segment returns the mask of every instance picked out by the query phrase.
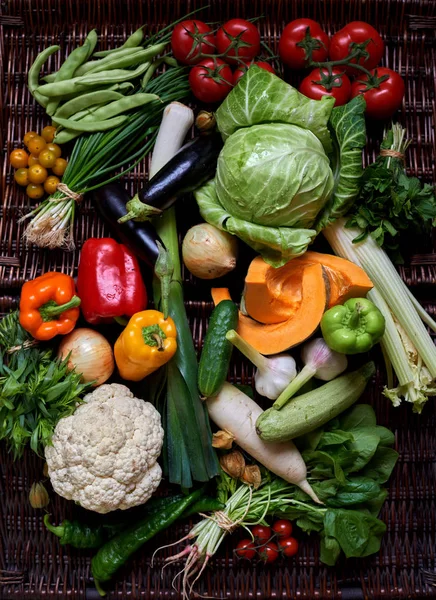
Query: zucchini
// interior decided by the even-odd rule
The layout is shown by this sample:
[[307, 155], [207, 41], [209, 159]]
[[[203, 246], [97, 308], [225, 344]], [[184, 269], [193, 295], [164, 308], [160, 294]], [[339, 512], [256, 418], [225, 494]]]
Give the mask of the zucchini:
[[260, 415], [256, 422], [256, 430], [258, 434], [264, 441], [273, 442], [282, 442], [290, 440], [305, 434], [323, 425], [347, 409], [360, 398], [368, 382], [375, 372], [375, 366], [373, 362], [369, 362], [356, 371], [340, 376], [320, 387], [293, 399], [279, 410], [270, 408]]
[[206, 335], [199, 365], [198, 376], [198, 386], [201, 394], [205, 397], [210, 397], [216, 395], [226, 380], [230, 361], [232, 353], [233, 345], [226, 338], [226, 333], [232, 329], [236, 329], [238, 321], [238, 310], [236, 305], [230, 300], [222, 300], [215, 308], [212, 313]]

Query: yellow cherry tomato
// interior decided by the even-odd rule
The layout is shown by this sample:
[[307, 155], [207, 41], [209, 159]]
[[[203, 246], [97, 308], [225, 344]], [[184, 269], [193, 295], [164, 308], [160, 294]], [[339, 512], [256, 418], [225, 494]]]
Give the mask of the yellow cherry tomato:
[[26, 192], [29, 198], [34, 199], [39, 199], [43, 197], [44, 193], [44, 189], [42, 185], [40, 184], [35, 184], [31, 183], [26, 187]]
[[47, 145], [47, 149], [54, 153], [56, 157], [56, 158], [60, 158], [62, 153], [61, 148], [60, 146], [54, 143], [50, 143], [48, 144]]
[[40, 164], [39, 159], [39, 157], [34, 155], [30, 154], [28, 160], [28, 166], [30, 167], [37, 164]]
[[54, 153], [46, 148], [45, 150], [41, 151], [41, 152], [38, 157], [39, 162], [43, 167], [48, 168], [52, 168], [55, 164], [57, 158]]
[[28, 169], [26, 168], [20, 168], [16, 170], [14, 174], [14, 178], [17, 184], [21, 186], [26, 187], [29, 183], [28, 173]]
[[38, 156], [39, 155], [41, 151], [45, 149], [47, 145], [46, 141], [42, 137], [37, 135], [30, 140], [28, 144], [28, 148], [32, 155]]
[[47, 178], [48, 174], [47, 170], [41, 164], [36, 164], [28, 169], [28, 177], [30, 182], [34, 184], [42, 184]]
[[50, 125], [45, 127], [44, 127], [41, 133], [41, 135], [47, 143], [52, 143], [56, 132], [56, 127]]
[[65, 159], [61, 158], [57, 158], [53, 167], [52, 168], [53, 173], [58, 176], [62, 176], [64, 173], [68, 163]]
[[56, 192], [58, 183], [60, 183], [60, 179], [57, 177], [52, 175], [48, 177], [44, 183], [44, 190], [50, 195], [55, 193]]
[[37, 131], [28, 131], [25, 135], [23, 139], [24, 145], [27, 146], [31, 139], [38, 135], [36, 132]]
[[27, 166], [28, 162], [28, 155], [25, 150], [21, 149], [16, 149], [11, 152], [9, 157], [12, 167], [17, 168], [22, 168]]

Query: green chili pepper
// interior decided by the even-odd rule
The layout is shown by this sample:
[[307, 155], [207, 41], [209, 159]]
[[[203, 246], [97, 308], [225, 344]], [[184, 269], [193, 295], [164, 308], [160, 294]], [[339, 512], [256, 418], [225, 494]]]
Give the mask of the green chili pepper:
[[335, 306], [324, 313], [321, 322], [321, 329], [326, 344], [332, 349], [340, 353], [351, 355], [366, 352], [382, 338], [385, 328], [385, 320], [379, 309], [371, 302], [364, 298], [352, 298], [341, 305]]
[[131, 34], [124, 44], [118, 48], [116, 48], [109, 50], [99, 51], [94, 54], [95, 57], [104, 57], [110, 54], [114, 54], [123, 50], [127, 48], [132, 48], [136, 47], [140, 45], [142, 41], [144, 36], [143, 31], [143, 26], [142, 26]]
[[103, 546], [99, 550], [92, 560], [91, 567], [96, 586], [100, 594], [105, 595], [99, 583], [109, 581], [116, 572], [130, 557], [137, 550], [160, 531], [167, 528], [185, 512], [189, 506], [198, 500], [204, 492], [202, 488], [185, 497], [175, 505], [162, 506], [162, 510], [153, 514], [117, 535]]
[[91, 525], [75, 521], [64, 520], [59, 526], [53, 526], [49, 520], [51, 515], [47, 514], [44, 517], [44, 523], [47, 529], [59, 538], [60, 544], [64, 545], [68, 544], [76, 548], [99, 548], [109, 537], [107, 528], [101, 524], [97, 525]]
[[183, 514], [181, 518], [185, 518], [202, 513], [213, 512], [221, 510], [226, 506], [224, 504], [215, 498], [210, 497], [206, 496], [206, 497], [201, 498], [189, 507]]

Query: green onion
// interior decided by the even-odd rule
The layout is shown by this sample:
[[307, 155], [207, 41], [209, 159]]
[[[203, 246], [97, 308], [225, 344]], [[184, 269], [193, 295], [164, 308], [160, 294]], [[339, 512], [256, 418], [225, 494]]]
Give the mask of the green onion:
[[388, 256], [369, 235], [360, 243], [353, 244], [353, 239], [361, 233], [357, 228], [344, 228], [345, 220], [340, 219], [323, 230], [324, 235], [336, 254], [353, 262], [363, 268], [374, 284], [374, 289], [369, 292], [368, 296], [378, 307], [386, 319], [386, 330], [381, 343], [385, 356], [388, 357], [397, 376], [399, 384], [397, 388], [385, 389], [384, 393], [397, 407], [401, 402], [401, 397], [413, 404], [413, 411], [420, 413], [429, 396], [436, 395], [436, 348], [422, 321], [434, 328], [436, 324], [418, 303], [400, 277]]

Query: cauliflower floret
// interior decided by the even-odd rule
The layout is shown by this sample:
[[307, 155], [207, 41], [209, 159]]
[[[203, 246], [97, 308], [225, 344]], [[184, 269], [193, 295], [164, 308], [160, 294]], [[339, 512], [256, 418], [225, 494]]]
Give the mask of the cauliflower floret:
[[104, 513], [119, 509], [123, 510], [145, 503], [156, 489], [161, 481], [162, 472], [157, 460], [161, 452], [164, 434], [159, 413], [151, 404], [135, 397], [126, 386], [118, 384], [105, 384], [84, 397], [84, 401], [71, 416], [61, 419], [56, 426], [52, 439], [52, 445], [46, 447], [45, 453], [50, 479], [56, 494], [77, 502], [86, 509]]

